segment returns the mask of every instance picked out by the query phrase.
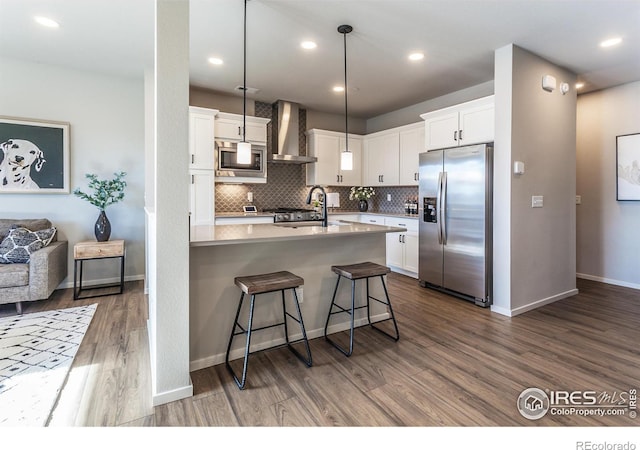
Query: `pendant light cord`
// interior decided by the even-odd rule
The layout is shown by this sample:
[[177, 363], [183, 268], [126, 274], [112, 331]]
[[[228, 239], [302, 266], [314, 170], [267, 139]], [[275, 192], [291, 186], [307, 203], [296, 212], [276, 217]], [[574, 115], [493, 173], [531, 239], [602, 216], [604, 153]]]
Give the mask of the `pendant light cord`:
[[246, 142], [246, 93], [247, 89], [246, 80], [246, 65], [247, 67], [246, 58], [247, 24], [247, 0], [244, 0], [244, 25], [243, 48], [243, 127], [242, 134], [243, 142]]
[[343, 33], [344, 43], [344, 92], [345, 114], [345, 151], [347, 152], [349, 151], [348, 136], [348, 101], [347, 96], [348, 98], [347, 91], [348, 93], [347, 84], [347, 59], [346, 36], [347, 32]]

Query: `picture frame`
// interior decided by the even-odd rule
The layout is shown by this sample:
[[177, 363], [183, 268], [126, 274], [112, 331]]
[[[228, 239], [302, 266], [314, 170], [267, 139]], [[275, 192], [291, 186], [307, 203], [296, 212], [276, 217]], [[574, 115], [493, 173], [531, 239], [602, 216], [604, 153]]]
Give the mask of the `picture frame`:
[[616, 200], [621, 201], [640, 201], [640, 133], [630, 134], [616, 136]]
[[34, 119], [0, 116], [0, 194], [66, 194], [70, 193], [69, 174], [69, 132], [70, 124], [66, 122], [49, 121]]

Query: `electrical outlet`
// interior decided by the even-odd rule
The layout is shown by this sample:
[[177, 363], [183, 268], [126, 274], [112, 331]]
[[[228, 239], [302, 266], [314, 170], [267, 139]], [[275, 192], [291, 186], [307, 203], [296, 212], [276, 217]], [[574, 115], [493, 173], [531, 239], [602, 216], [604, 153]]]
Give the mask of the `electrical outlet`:
[[391, 194], [387, 194], [387, 201], [389, 201], [390, 203], [391, 199]]
[[580, 195], [576, 195], [575, 200], [576, 205], [580, 205], [581, 203], [581, 197]]
[[302, 304], [303, 302], [303, 287], [297, 287], [296, 290], [297, 295], [299, 304]]
[[247, 195], [247, 199], [249, 202], [253, 202], [253, 192], [248, 192]]

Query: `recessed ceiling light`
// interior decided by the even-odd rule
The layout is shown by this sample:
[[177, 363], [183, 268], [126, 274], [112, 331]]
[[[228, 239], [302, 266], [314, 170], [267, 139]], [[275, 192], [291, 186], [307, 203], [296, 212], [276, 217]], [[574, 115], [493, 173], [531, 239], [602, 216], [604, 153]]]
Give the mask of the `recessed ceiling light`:
[[602, 48], [611, 47], [619, 44], [622, 42], [622, 38], [617, 37], [615, 38], [608, 39], [606, 40], [601, 42], [600, 45]]
[[49, 18], [41, 16], [37, 16], [33, 18], [37, 23], [43, 26], [51, 28], [57, 28], [59, 27], [59, 23]]
[[418, 61], [423, 59], [424, 58], [424, 54], [420, 52], [414, 52], [416, 53], [412, 53], [408, 56], [409, 60], [414, 61]]
[[212, 57], [208, 59], [208, 61], [209, 63], [215, 65], [221, 65], [223, 64], [223, 60], [219, 58], [215, 57]]
[[576, 83], [575, 86], [576, 89], [582, 89], [580, 88], [584, 87], [584, 83]]
[[315, 42], [311, 41], [304, 41], [300, 44], [302, 48], [307, 49], [314, 49], [318, 46], [317, 45]]
[[342, 86], [334, 86], [333, 89], [334, 92], [344, 92], [344, 87]]

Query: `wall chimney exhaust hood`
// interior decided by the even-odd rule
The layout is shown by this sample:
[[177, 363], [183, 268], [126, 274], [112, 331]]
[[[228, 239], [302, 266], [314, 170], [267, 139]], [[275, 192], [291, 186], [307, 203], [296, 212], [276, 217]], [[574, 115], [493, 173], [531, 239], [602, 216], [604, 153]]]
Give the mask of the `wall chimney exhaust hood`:
[[279, 100], [276, 104], [277, 112], [277, 117], [272, 129], [272, 153], [267, 161], [275, 163], [304, 164], [316, 162], [318, 158], [300, 155], [299, 111], [299, 105], [288, 101]]

